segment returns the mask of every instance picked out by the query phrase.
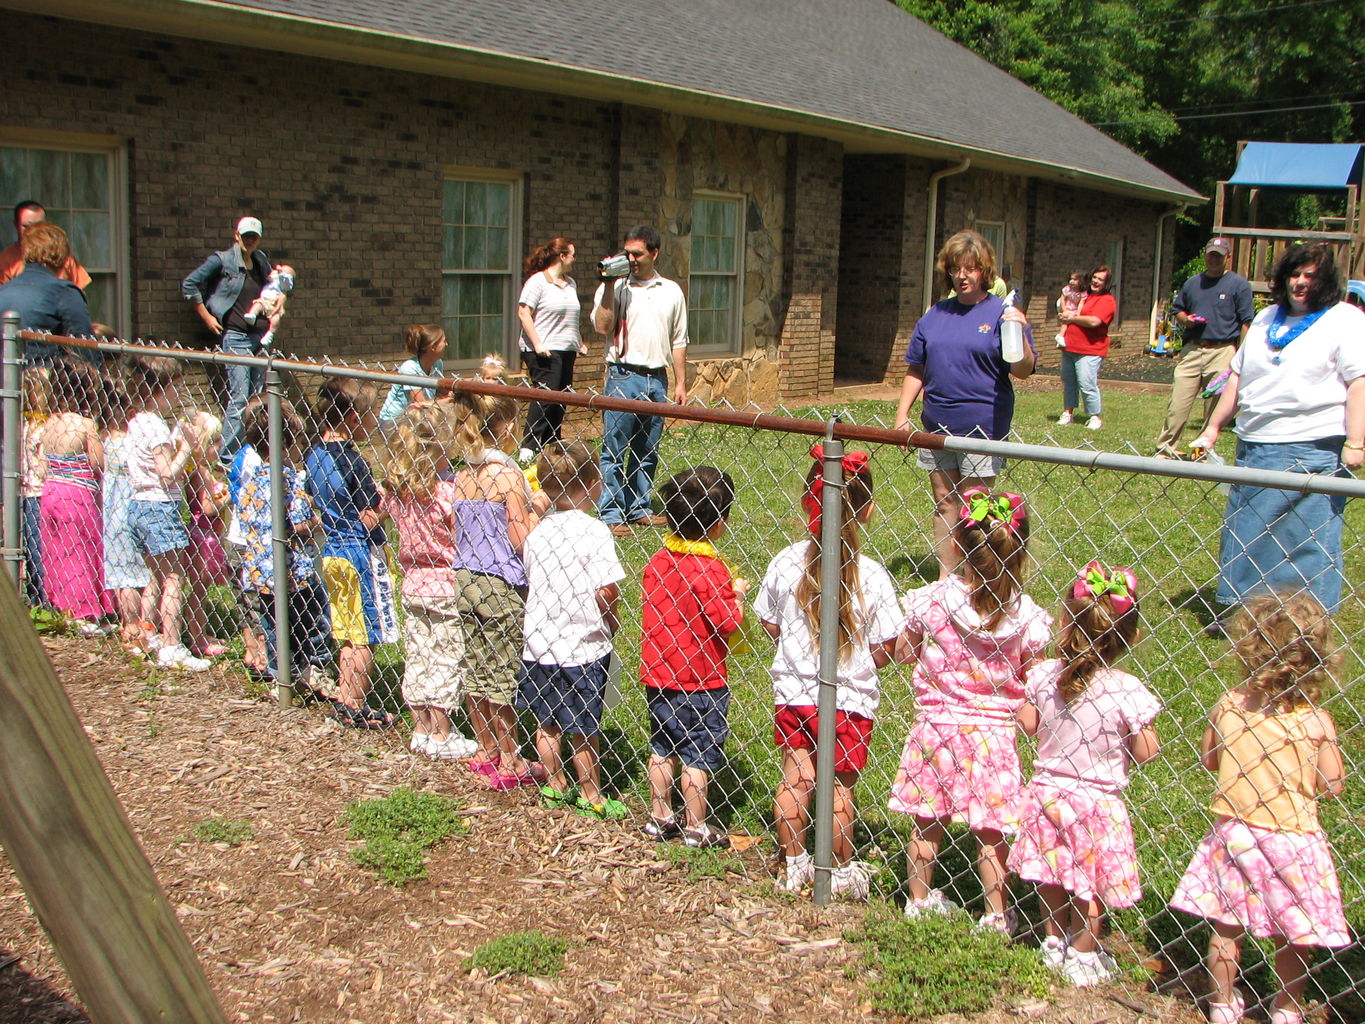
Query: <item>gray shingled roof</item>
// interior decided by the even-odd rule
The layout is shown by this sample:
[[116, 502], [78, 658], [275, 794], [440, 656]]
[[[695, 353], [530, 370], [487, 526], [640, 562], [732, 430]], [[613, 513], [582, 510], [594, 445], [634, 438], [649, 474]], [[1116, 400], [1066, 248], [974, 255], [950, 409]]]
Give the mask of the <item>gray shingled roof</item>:
[[[1082, 178], [1110, 179], [1114, 190], [1164, 193], [1175, 199], [1197, 199], [1197, 193], [1015, 79], [884, 0], [578, 0], [573, 4], [528, 0], [229, 0], [230, 5], [410, 40], [545, 63], [546, 87], [556, 88], [556, 67], [632, 79], [651, 95], [632, 97], [632, 82], [621, 82], [619, 100], [653, 106], [651, 84], [728, 98], [747, 105], [871, 127], [868, 148], [916, 151], [915, 138], [894, 139], [893, 132], [1017, 160], [1077, 170]], [[575, 71], [560, 71], [563, 89], [572, 93]]]

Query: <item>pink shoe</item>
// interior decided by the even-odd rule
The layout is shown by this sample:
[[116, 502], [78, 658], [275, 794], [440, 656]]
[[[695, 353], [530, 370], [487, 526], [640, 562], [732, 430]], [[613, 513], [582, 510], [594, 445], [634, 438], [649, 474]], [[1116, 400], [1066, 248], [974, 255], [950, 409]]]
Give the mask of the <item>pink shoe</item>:
[[486, 760], [474, 758], [469, 761], [468, 766], [469, 770], [474, 773], [492, 777], [498, 774], [498, 759], [496, 756], [492, 759]]

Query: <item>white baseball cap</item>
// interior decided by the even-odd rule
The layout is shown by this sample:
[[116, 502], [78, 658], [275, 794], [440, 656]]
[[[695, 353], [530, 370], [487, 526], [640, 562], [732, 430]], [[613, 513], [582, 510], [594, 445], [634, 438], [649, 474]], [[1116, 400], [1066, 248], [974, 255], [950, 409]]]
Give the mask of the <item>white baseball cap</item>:
[[238, 223], [236, 227], [236, 234], [241, 235], [251, 233], [260, 236], [263, 234], [261, 221], [257, 218], [253, 217], [243, 217]]

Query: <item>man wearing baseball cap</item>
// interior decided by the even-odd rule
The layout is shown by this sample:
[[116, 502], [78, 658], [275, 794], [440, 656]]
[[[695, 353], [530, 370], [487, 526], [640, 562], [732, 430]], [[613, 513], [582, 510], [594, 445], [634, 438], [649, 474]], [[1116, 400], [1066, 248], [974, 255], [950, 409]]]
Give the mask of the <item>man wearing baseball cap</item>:
[[[247, 215], [237, 222], [232, 246], [212, 254], [182, 281], [182, 297], [193, 305], [198, 316], [219, 341], [220, 350], [226, 354], [257, 355], [262, 351], [261, 338], [269, 328], [268, 318], [260, 317], [249, 323], [244, 317], [269, 279], [272, 267], [268, 258], [258, 247], [263, 233], [261, 220]], [[240, 433], [242, 412], [248, 399], [263, 387], [264, 369], [257, 367], [227, 365], [225, 369], [228, 397], [224, 413], [221, 455], [224, 464], [230, 464], [241, 444]]]
[[[1171, 398], [1165, 423], [1156, 443], [1157, 456], [1179, 458], [1178, 443], [1197, 396], [1227, 369], [1254, 316], [1251, 286], [1244, 277], [1226, 269], [1232, 250], [1230, 238], [1212, 237], [1205, 246], [1205, 271], [1191, 277], [1184, 283], [1173, 304], [1177, 321], [1183, 329], [1183, 347], [1174, 370]], [[1204, 422], [1208, 418], [1217, 400], [1214, 395], [1205, 401]]]

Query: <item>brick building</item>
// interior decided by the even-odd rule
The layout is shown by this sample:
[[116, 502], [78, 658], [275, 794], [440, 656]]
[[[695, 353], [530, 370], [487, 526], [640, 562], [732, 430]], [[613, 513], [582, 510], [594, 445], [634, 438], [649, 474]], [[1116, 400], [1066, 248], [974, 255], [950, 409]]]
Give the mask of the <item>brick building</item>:
[[[1145, 338], [1162, 260], [1169, 271], [1169, 213], [1201, 197], [1119, 145], [884, 0], [679, 0], [630, 6], [595, 0], [559, 7], [521, 0], [437, 4], [367, 0], [157, 0], [0, 0], [8, 79], [0, 107], [0, 204], [36, 197], [71, 234], [75, 251], [92, 272], [91, 311], [126, 335], [208, 343], [177, 282], [211, 250], [229, 245], [234, 220], [250, 212], [265, 222], [264, 250], [300, 271], [280, 345], [299, 354], [397, 359], [403, 324], [442, 319], [452, 341], [447, 366], [499, 349], [515, 362], [515, 303], [524, 253], [558, 234], [577, 242], [579, 291], [590, 300], [594, 260], [618, 249], [621, 230], [638, 221], [660, 226], [662, 272], [684, 284], [692, 314], [691, 370], [699, 395], [733, 401], [808, 396], [839, 382], [899, 378], [899, 359], [919, 312], [934, 295], [925, 264], [948, 233], [975, 226], [997, 243], [1008, 280], [1028, 297], [1031, 318], [1050, 331], [1051, 300], [1071, 268], [1105, 261], [1116, 267], [1122, 333]], [[593, 336], [578, 378], [586, 382], [600, 372], [601, 342]]]

